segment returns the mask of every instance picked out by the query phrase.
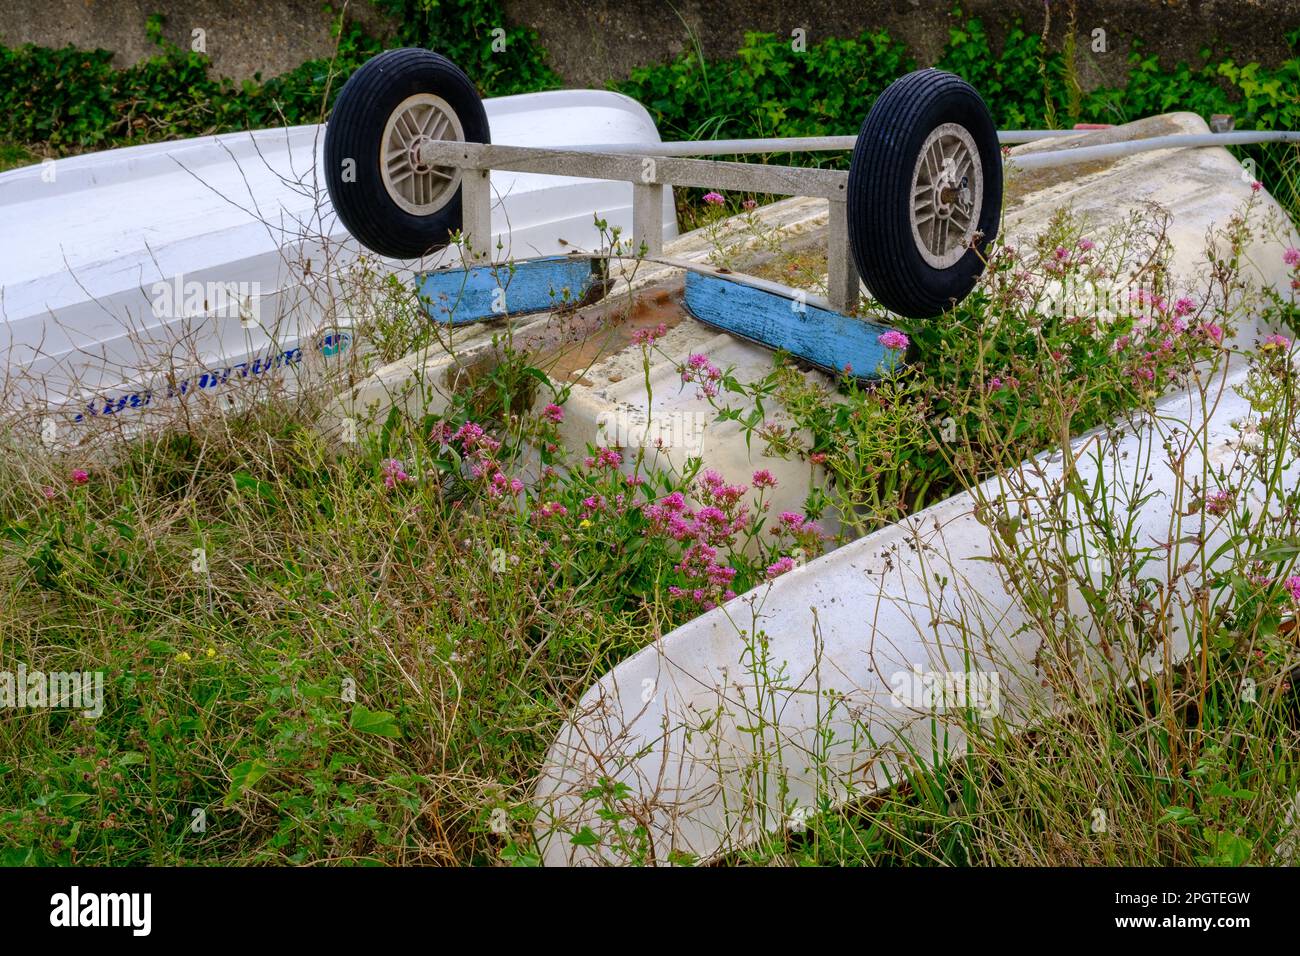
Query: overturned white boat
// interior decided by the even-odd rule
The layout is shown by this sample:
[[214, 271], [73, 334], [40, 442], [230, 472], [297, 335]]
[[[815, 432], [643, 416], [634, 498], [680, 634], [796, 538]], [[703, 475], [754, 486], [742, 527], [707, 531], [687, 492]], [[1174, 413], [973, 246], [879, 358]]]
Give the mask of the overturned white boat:
[[[321, 165], [325, 126], [301, 126], [141, 146], [59, 160], [0, 174], [0, 394], [8, 423], [25, 422], [42, 429], [46, 440], [80, 441], [89, 429], [166, 415], [193, 396], [235, 396], [242, 386], [263, 382], [292, 387], [302, 370], [348, 352], [352, 343], [347, 310], [339, 307], [337, 281], [364, 253], [338, 219], [326, 190]], [[611, 228], [630, 229], [632, 189], [629, 183], [503, 172], [492, 175], [494, 259], [560, 253], [601, 247], [597, 216]], [[596, 91], [558, 91], [485, 100], [492, 142], [539, 146], [592, 142], [660, 142], [655, 125], [642, 105], [620, 94]], [[452, 246], [417, 259], [370, 258], [373, 269], [407, 276], [453, 262], [459, 252]], [[664, 227], [676, 234], [672, 196], [664, 195]]]

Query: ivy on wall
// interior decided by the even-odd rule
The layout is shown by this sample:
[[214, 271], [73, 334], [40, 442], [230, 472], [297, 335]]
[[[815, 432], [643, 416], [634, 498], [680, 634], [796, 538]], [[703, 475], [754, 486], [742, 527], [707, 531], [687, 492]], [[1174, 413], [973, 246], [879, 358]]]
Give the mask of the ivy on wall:
[[208, 57], [176, 46], [164, 38], [162, 17], [150, 16], [145, 32], [158, 50], [154, 56], [124, 69], [114, 69], [110, 51], [0, 46], [0, 139], [58, 153], [240, 129], [321, 121], [335, 93], [354, 70], [387, 45], [419, 45], [445, 53], [472, 75], [484, 95], [502, 95], [559, 86], [559, 78], [546, 66], [544, 53], [532, 29], [507, 26], [497, 0], [372, 0], [399, 24], [396, 39], [385, 44], [337, 13], [332, 14], [337, 48], [334, 57], [307, 62], [287, 73], [264, 81], [259, 77], [240, 83], [210, 74]]
[[[109, 51], [0, 46], [0, 141], [54, 154], [230, 130], [319, 121], [350, 72], [385, 46], [416, 45], [442, 51], [465, 69], [486, 96], [524, 92], [560, 86], [534, 30], [506, 23], [499, 0], [370, 0], [396, 24], [396, 35], [384, 42], [333, 12], [337, 52], [331, 59], [310, 61], [278, 77], [237, 82], [210, 75], [208, 58], [167, 42], [160, 17], [150, 17], [146, 31], [158, 50], [153, 57], [125, 69], [114, 69]], [[734, 57], [713, 63], [692, 52], [668, 63], [640, 68], [611, 86], [646, 103], [665, 136], [691, 137], [845, 134], [855, 132], [879, 92], [915, 64], [902, 43], [881, 30], [846, 38], [830, 38], [802, 50], [788, 38], [749, 33]], [[1275, 68], [1212, 59], [1205, 50], [1203, 65], [1164, 67], [1135, 44], [1125, 86], [1084, 92], [1078, 87], [1073, 47], [1048, 51], [1040, 36], [1015, 23], [996, 51], [981, 21], [956, 12], [939, 66], [965, 77], [986, 97], [1000, 128], [1031, 128], [1085, 121], [1117, 122], [1174, 109], [1236, 115], [1238, 128], [1300, 128], [1300, 31], [1287, 38], [1298, 54]], [[1276, 157], [1261, 150], [1256, 152], [1266, 182], [1278, 173]]]

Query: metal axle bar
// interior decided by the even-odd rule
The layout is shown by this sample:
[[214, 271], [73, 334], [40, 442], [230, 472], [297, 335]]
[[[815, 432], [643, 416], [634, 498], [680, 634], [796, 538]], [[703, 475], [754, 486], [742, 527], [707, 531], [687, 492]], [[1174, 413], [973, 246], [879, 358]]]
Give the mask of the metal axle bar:
[[1273, 142], [1289, 142], [1300, 143], [1300, 131], [1241, 131], [1235, 132], [1196, 134], [1177, 134], [1089, 146], [1065, 147], [1010, 158], [1015, 167], [1025, 170], [1048, 168], [1098, 160], [1109, 160], [1148, 151], [1173, 148], [1220, 147]]
[[[768, 138], [752, 138], [646, 143], [595, 144], [569, 147], [574, 152], [605, 152], [660, 156], [693, 156], [848, 151], [856, 147], [857, 135], [833, 136]], [[1091, 130], [1020, 130], [998, 132], [999, 142], [1005, 144], [1024, 143], [1057, 136], [1083, 134]]]
[[842, 170], [701, 160], [619, 153], [482, 144], [453, 141], [434, 141], [423, 144], [420, 153], [421, 161], [428, 165], [469, 169], [486, 169], [633, 182], [645, 185], [671, 185], [762, 192], [779, 195], [808, 196], [842, 201], [847, 193], [847, 172]]
[[[567, 151], [590, 153], [615, 153], [649, 156], [701, 156], [848, 151], [856, 148], [857, 136], [820, 136], [815, 137], [760, 138], [642, 143], [593, 144], [568, 147]], [[1229, 133], [1181, 134], [1131, 142], [1152, 142], [1156, 139], [1195, 138], [1204, 141], [1171, 143], [1175, 146], [1223, 146], [1270, 142], [1300, 142], [1300, 133], [1287, 131], [1238, 131]], [[1004, 145], [1024, 144], [1050, 138], [1078, 136], [1097, 131], [1092, 129], [1073, 129], [1069, 130], [1010, 130], [998, 132], [999, 142]], [[1168, 148], [1163, 145], [1150, 148]]]

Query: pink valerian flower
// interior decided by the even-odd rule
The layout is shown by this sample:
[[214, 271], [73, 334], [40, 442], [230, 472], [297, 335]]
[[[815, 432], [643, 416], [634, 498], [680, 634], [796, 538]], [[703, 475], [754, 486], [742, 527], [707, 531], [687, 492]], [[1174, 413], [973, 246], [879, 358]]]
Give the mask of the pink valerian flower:
[[697, 353], [690, 355], [685, 365], [679, 369], [682, 383], [698, 383], [704, 395], [709, 398], [716, 397], [719, 392], [718, 382], [723, 376], [722, 371], [711, 363], [706, 355]]
[[1283, 254], [1283, 262], [1287, 265], [1293, 267], [1300, 266], [1300, 248], [1292, 247], [1288, 247]]
[[398, 484], [412, 482], [413, 480], [405, 470], [402, 462], [396, 459], [387, 459], [382, 465], [383, 483], [388, 490], [394, 490]]
[[1257, 193], [1261, 190], [1263, 185], [1260, 181], [1256, 180], [1251, 183], [1250, 187], [1253, 193]]
[[75, 484], [86, 484], [89, 480], [89, 473], [84, 469], [78, 468], [71, 471], [70, 476], [70, 480]]
[[1192, 313], [1197, 308], [1197, 303], [1189, 297], [1181, 297], [1174, 302], [1174, 315], [1181, 318]]
[[606, 447], [600, 447], [594, 456], [584, 457], [584, 465], [589, 469], [598, 467], [614, 469], [619, 467], [622, 462], [621, 454]]
[[720, 206], [725, 204], [725, 199], [722, 195], [715, 191], [711, 191], [703, 196], [703, 200], [706, 204]]
[[[645, 532], [648, 537], [662, 536], [680, 544], [683, 550], [675, 570], [683, 579], [680, 585], [669, 589], [670, 596], [688, 601], [704, 610], [734, 597], [733, 585], [738, 572], [722, 555], [737, 548], [739, 540], [747, 540], [756, 531], [756, 523], [744, 501], [747, 487], [728, 483], [723, 475], [711, 469], [703, 471], [694, 484], [692, 497], [699, 501], [699, 507], [692, 510], [685, 493], [678, 491], [643, 505], [641, 509], [649, 524]], [[786, 512], [770, 531], [780, 539], [791, 540], [801, 554], [818, 554], [823, 546], [823, 534], [816, 524], [799, 512]], [[760, 469], [753, 474], [754, 487], [761, 489], [774, 486], [776, 480], [767, 469]]]
[[563, 504], [556, 502], [546, 502], [539, 507], [533, 514], [543, 520], [558, 516], [562, 517], [567, 516], [568, 512], [567, 508]]
[[701, 482], [706, 493], [704, 499], [713, 501], [725, 507], [732, 505], [739, 501], [747, 490], [744, 485], [729, 485], [719, 473], [711, 469], [706, 469], [701, 476]]
[[792, 570], [795, 566], [795, 562], [793, 558], [789, 556], [783, 556], [775, 562], [767, 566], [765, 573], [768, 580], [773, 579]]
[[[803, 531], [809, 528], [814, 528], [817, 526], [812, 523], [802, 514], [795, 512], [785, 511], [780, 514], [779, 518], [780, 526], [793, 532]], [[774, 528], [772, 533], [780, 533], [781, 528]]]
[[895, 330], [889, 330], [878, 336], [878, 342], [887, 349], [901, 351], [906, 350], [910, 344], [909, 338], [902, 332]]
[[632, 336], [632, 343], [638, 345], [648, 346], [653, 344], [658, 339], [666, 335], [668, 330], [666, 324], [661, 323], [653, 329], [639, 329], [634, 332]]
[[1129, 292], [1129, 301], [1137, 306], [1140, 311], [1148, 312], [1152, 310], [1161, 313], [1167, 312], [1169, 308], [1168, 300], [1163, 296], [1148, 292], [1144, 288]]
[[1275, 348], [1284, 351], [1289, 350], [1291, 343], [1290, 339], [1280, 334], [1272, 334], [1263, 340], [1260, 346], [1261, 350], [1270, 350]]
[[57, 492], [52, 486], [43, 486], [41, 490], [42, 495], [44, 496], [46, 500], [52, 500], [57, 496]]
[[[1052, 257], [1043, 265], [1048, 273], [1062, 274], [1086, 262], [1086, 257], [1073, 255], [1071, 250], [1063, 246], [1058, 246], [1054, 251]], [[1082, 243], [1079, 248], [1083, 248]], [[1087, 247], [1091, 249], [1091, 244]]]
[[485, 434], [482, 427], [472, 422], [464, 422], [451, 436], [451, 440], [460, 442], [467, 447], [473, 447], [476, 442]]
[[815, 465], [824, 465], [828, 459], [828, 454], [824, 452], [815, 452], [809, 454], [809, 461]]
[[757, 204], [756, 200], [752, 199], [747, 199], [742, 203], [742, 207], [746, 210], [752, 210], [756, 208]]
[[1284, 586], [1289, 593], [1292, 599], [1295, 603], [1300, 604], [1300, 575], [1293, 575], [1287, 579]]
[[1224, 331], [1220, 326], [1212, 322], [1208, 322], [1201, 325], [1200, 331], [1216, 344], [1221, 344], [1224, 337]]
[[[523, 481], [518, 478], [510, 478], [498, 469], [491, 473], [487, 491], [492, 498], [501, 498], [508, 492], [513, 496], [517, 496], [523, 493], [526, 487]], [[495, 469], [495, 462], [491, 466]]]
[[1228, 490], [1218, 490], [1207, 497], [1206, 504], [1206, 509], [1211, 515], [1222, 516], [1228, 513], [1231, 509], [1235, 497], [1234, 493]]
[[1091, 239], [1083, 238], [1078, 241], [1077, 246], [1078, 249], [1084, 252], [1088, 252], [1095, 248], [1095, 243]]
[[1004, 383], [1001, 377], [996, 375], [988, 380], [987, 389], [990, 393], [1001, 389]]
[[548, 403], [543, 410], [542, 416], [551, 423], [558, 424], [562, 422], [564, 417], [564, 411], [562, 407], [553, 403]]

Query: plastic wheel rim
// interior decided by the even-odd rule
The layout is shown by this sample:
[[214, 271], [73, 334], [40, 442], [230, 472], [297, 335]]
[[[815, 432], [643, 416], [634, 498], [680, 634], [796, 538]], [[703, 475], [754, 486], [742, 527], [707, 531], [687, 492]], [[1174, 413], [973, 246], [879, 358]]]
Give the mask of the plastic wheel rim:
[[440, 210], [452, 199], [461, 182], [461, 170], [456, 167], [442, 167], [426, 164], [419, 158], [423, 143], [434, 141], [464, 141], [464, 131], [456, 113], [444, 99], [431, 93], [419, 93], [404, 99], [390, 114], [380, 141], [380, 167], [384, 187], [390, 199], [403, 210], [416, 216], [428, 216]]
[[913, 240], [923, 259], [934, 269], [946, 269], [957, 263], [968, 249], [977, 230], [983, 195], [983, 172], [978, 150], [969, 131], [958, 123], [945, 123], [933, 129], [921, 146], [911, 181], [909, 212]]

